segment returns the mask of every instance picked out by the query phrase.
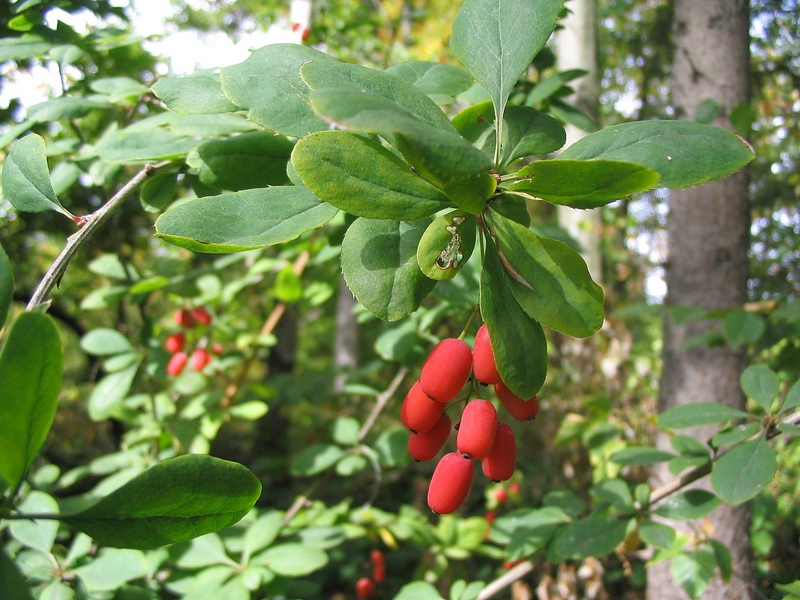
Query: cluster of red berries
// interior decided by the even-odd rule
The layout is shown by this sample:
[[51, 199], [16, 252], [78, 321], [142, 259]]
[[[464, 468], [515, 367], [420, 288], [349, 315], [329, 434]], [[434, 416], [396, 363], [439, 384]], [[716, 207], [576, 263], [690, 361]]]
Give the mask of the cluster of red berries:
[[[213, 318], [204, 307], [197, 307], [190, 310], [184, 308], [177, 310], [174, 316], [174, 321], [182, 329], [168, 336], [165, 347], [172, 355], [167, 365], [167, 373], [172, 376], [180, 375], [190, 360], [190, 354], [185, 350], [186, 344], [186, 331], [194, 329], [198, 325], [209, 326]], [[203, 344], [195, 348], [191, 354], [191, 367], [197, 371], [202, 371], [211, 361], [211, 354]], [[221, 354], [222, 348], [216, 344], [211, 349], [216, 354]]]
[[[494, 386], [495, 393], [506, 410], [515, 420], [524, 421], [534, 419], [540, 410], [537, 397], [522, 399], [511, 391], [503, 382], [498, 372], [486, 325], [482, 325], [476, 335], [473, 351], [462, 339], [448, 338], [438, 343], [425, 362], [419, 379], [408, 393], [401, 408], [401, 421], [412, 431], [407, 445], [410, 456], [419, 461], [430, 460], [436, 456], [450, 437], [452, 421], [445, 411], [449, 402], [455, 399], [469, 378], [471, 371], [476, 382]], [[491, 401], [478, 398], [467, 402], [457, 425], [456, 452], [447, 453], [439, 460], [430, 482], [427, 499], [429, 507], [436, 513], [449, 514], [458, 509], [469, 493], [473, 476], [473, 461], [480, 461], [484, 475], [494, 482], [511, 479], [516, 467], [516, 441], [514, 432], [508, 424], [498, 420], [497, 410]]]
[[370, 556], [370, 560], [372, 567], [372, 577], [362, 577], [357, 580], [355, 587], [356, 597], [360, 599], [371, 598], [375, 592], [376, 583], [379, 583], [385, 579], [385, 560], [383, 552], [376, 549], [371, 552]]

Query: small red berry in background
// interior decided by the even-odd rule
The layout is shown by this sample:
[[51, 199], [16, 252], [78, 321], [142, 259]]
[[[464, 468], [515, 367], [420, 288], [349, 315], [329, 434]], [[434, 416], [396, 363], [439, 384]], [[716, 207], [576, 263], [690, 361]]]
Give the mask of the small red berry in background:
[[214, 343], [212, 347], [212, 352], [216, 355], [220, 355], [223, 353], [223, 349], [222, 345], [218, 343]]
[[375, 585], [372, 579], [366, 577], [362, 577], [357, 581], [355, 586], [357, 598], [361, 599], [368, 598], [372, 597], [374, 593], [375, 589]]
[[497, 515], [496, 511], [490, 510], [491, 511], [487, 511], [485, 515], [485, 519], [491, 524], [492, 523], [496, 520], [497, 516]]
[[503, 564], [503, 568], [507, 570], [509, 570], [515, 566], [522, 563], [525, 559], [518, 559], [514, 561], [505, 561]]
[[498, 489], [494, 494], [495, 500], [500, 504], [505, 504], [508, 500], [508, 494], [505, 489]]
[[189, 329], [193, 328], [196, 324], [196, 320], [191, 311], [184, 309], [180, 309], [175, 313], [174, 318], [175, 322], [182, 327]]
[[473, 374], [478, 381], [485, 384], [496, 384], [502, 381], [496, 365], [494, 354], [491, 345], [488, 330], [484, 323], [479, 329], [475, 338], [473, 354]]
[[[514, 432], [507, 423], [497, 423], [494, 443], [489, 453], [482, 461], [482, 469], [485, 476], [496, 482], [505, 481], [511, 478], [515, 471], [517, 456], [517, 446]], [[508, 494], [502, 489], [497, 493], [503, 492], [505, 500], [500, 500], [499, 495], [497, 498], [500, 503], [508, 500]]]
[[197, 322], [207, 327], [212, 321], [212, 317], [205, 308], [201, 306], [193, 309], [192, 315]]
[[454, 452], [445, 455], [441, 458], [435, 469], [430, 481], [427, 498], [428, 504], [431, 510], [439, 514], [449, 514], [457, 510], [466, 499], [471, 486], [474, 470], [472, 461], [459, 453]]
[[198, 348], [193, 352], [192, 357], [192, 367], [197, 371], [201, 371], [207, 366], [211, 359], [209, 352], [203, 348]]
[[385, 558], [383, 552], [377, 549], [371, 551], [370, 558], [371, 563], [375, 567], [385, 567]]
[[476, 399], [467, 403], [463, 411], [458, 431], [456, 442], [458, 452], [475, 460], [481, 460], [488, 455], [492, 447], [497, 427], [497, 413], [493, 404], [487, 400]]
[[468, 379], [472, 366], [472, 351], [466, 342], [457, 338], [447, 338], [437, 344], [428, 357], [422, 369], [420, 379], [421, 387], [423, 392], [438, 402], [446, 403], [456, 397]]
[[451, 419], [448, 415], [443, 413], [439, 418], [436, 424], [428, 432], [417, 432], [410, 435], [407, 446], [410, 456], [418, 461], [425, 461], [430, 460], [436, 456], [449, 438], [452, 427]]
[[509, 486], [510, 493], [517, 494], [521, 493], [521, 485], [517, 482], [512, 482]]
[[184, 348], [185, 342], [185, 334], [182, 332], [178, 332], [172, 334], [167, 338], [165, 346], [167, 350], [171, 353], [181, 352]]
[[171, 357], [167, 366], [167, 373], [172, 376], [177, 376], [182, 372], [186, 365], [188, 361], [188, 355], [183, 352], [177, 352]]
[[536, 395], [527, 400], [521, 398], [512, 392], [502, 381], [494, 386], [495, 391], [503, 406], [514, 419], [520, 421], [532, 420], [538, 415], [540, 406]]

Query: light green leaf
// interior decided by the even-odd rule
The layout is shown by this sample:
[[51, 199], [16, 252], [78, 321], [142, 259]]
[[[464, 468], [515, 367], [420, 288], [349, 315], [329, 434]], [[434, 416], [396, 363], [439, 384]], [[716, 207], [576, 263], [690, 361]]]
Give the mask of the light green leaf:
[[757, 434], [760, 428], [760, 423], [756, 422], [750, 422], [722, 429], [713, 436], [710, 441], [711, 446], [718, 449], [741, 442]]
[[128, 581], [145, 577], [148, 572], [148, 565], [144, 554], [138, 550], [107, 548], [101, 550], [99, 554], [88, 563], [74, 570], [75, 575], [79, 578], [89, 592], [102, 592], [115, 590]]
[[52, 320], [46, 315], [36, 312], [26, 312], [19, 316], [11, 327], [0, 357], [0, 381], [2, 385], [2, 399], [0, 403], [0, 474], [12, 489], [16, 487], [26, 473], [45, 440], [55, 416], [61, 384], [63, 361], [61, 343], [58, 332]]
[[54, 210], [72, 218], [72, 214], [62, 206], [57, 197], [51, 183], [46, 157], [46, 148], [44, 139], [40, 136], [35, 134], [29, 134], [17, 141], [4, 161], [2, 173], [2, 186], [3, 194], [14, 207], [21, 211], [30, 212], [41, 212], [49, 210]]
[[196, 140], [177, 135], [161, 128], [151, 128], [140, 130], [121, 130], [109, 132], [97, 143], [95, 148], [98, 155], [105, 160], [113, 162], [136, 163], [159, 160], [176, 159], [184, 156], [198, 144]]
[[499, 372], [505, 384], [516, 394], [522, 398], [530, 398], [538, 392], [544, 383], [547, 369], [547, 343], [541, 325], [524, 311], [513, 295], [511, 287], [512, 281], [502, 265], [497, 249], [491, 239], [487, 238], [484, 265], [481, 277], [480, 308], [482, 317], [488, 328]]
[[366, 469], [369, 465], [369, 461], [365, 456], [358, 454], [348, 454], [341, 458], [336, 464], [335, 470], [338, 475], [344, 477], [349, 477]]
[[198, 170], [200, 181], [209, 186], [232, 191], [286, 184], [289, 180], [285, 169], [294, 144], [285, 137], [263, 132], [247, 132], [233, 137], [208, 141], [191, 151], [187, 157], [187, 164]]
[[705, 490], [693, 489], [671, 497], [654, 511], [655, 514], [667, 518], [678, 520], [694, 520], [704, 517], [718, 507], [721, 503], [718, 497], [711, 493]]
[[570, 524], [563, 528], [555, 537], [553, 550], [557, 555], [566, 559], [582, 559], [590, 556], [601, 557], [613, 551], [625, 538], [629, 521], [616, 519], [603, 519], [591, 517]]
[[669, 460], [675, 458], [675, 454], [657, 449], [652, 447], [642, 446], [629, 446], [612, 454], [609, 458], [609, 460], [618, 464], [631, 466], [636, 465], [645, 465], [668, 461]]
[[474, 250], [476, 238], [477, 222], [474, 216], [462, 211], [451, 211], [437, 218], [428, 226], [419, 243], [417, 250], [417, 261], [422, 272], [428, 277], [435, 280], [441, 280], [452, 279], [468, 261]]
[[729, 548], [724, 544], [714, 539], [710, 539], [710, 544], [722, 578], [727, 584], [733, 575], [733, 559]]
[[[37, 550], [46, 554], [50, 553], [55, 542], [59, 527], [58, 520], [41, 519], [43, 520], [17, 520], [11, 521], [9, 528], [13, 537], [24, 545]], [[41, 491], [33, 490], [17, 508], [20, 514], [59, 514], [59, 505], [53, 497]]]
[[628, 514], [634, 510], [634, 506], [633, 497], [627, 483], [623, 480], [618, 478], [604, 479], [591, 488], [590, 492], [592, 496], [601, 502], [606, 502], [610, 504], [623, 514]]
[[511, 190], [524, 192], [551, 203], [583, 209], [596, 208], [618, 199], [656, 187], [660, 175], [652, 169], [630, 162], [603, 159], [585, 160], [572, 160], [560, 159], [536, 161], [520, 170], [518, 176], [524, 178], [515, 182], [510, 186]]
[[311, 110], [307, 98], [310, 88], [300, 77], [299, 71], [304, 64], [313, 60], [335, 62], [330, 56], [299, 44], [270, 44], [254, 52], [243, 63], [223, 68], [221, 72], [221, 83], [226, 96], [235, 104], [247, 109], [249, 118], [268, 130], [297, 138], [328, 128], [327, 124]]
[[699, 440], [693, 437], [685, 435], [674, 435], [670, 440], [672, 447], [678, 452], [683, 455], [690, 455], [695, 456], [708, 457], [710, 454], [709, 448]]
[[294, 459], [291, 466], [291, 471], [294, 475], [305, 476], [315, 475], [331, 467], [344, 455], [344, 451], [337, 446], [326, 444], [318, 444], [309, 447], [300, 452]]
[[10, 260], [2, 245], [0, 245], [0, 331], [4, 326], [13, 300], [14, 286], [13, 272]]
[[639, 527], [639, 536], [644, 542], [657, 548], [670, 548], [675, 541], [676, 536], [676, 532], [674, 528], [664, 524], [647, 520], [641, 523]]
[[395, 321], [415, 311], [437, 283], [424, 276], [419, 268], [416, 257], [416, 250], [422, 235], [431, 220], [425, 219], [409, 222], [374, 220], [359, 218], [349, 228], [342, 243], [342, 271], [348, 287], [361, 304], [381, 319]]
[[138, 276], [135, 270], [130, 264], [126, 266], [119, 257], [118, 255], [111, 253], [107, 253], [101, 255], [90, 262], [88, 267], [91, 272], [107, 277], [123, 281], [131, 279], [136, 279]]
[[45, 123], [55, 121], [62, 121], [84, 117], [96, 108], [107, 104], [107, 98], [95, 95], [87, 96], [63, 96], [47, 100], [29, 107], [27, 111], [29, 120], [34, 123]]
[[161, 237], [167, 242], [199, 252], [224, 253], [237, 252], [290, 241], [306, 231], [324, 225], [336, 214], [337, 209], [321, 201], [306, 188], [277, 186], [263, 189], [248, 190], [195, 199], [170, 208], [156, 222], [156, 237]]
[[76, 514], [63, 516], [62, 520], [73, 527], [90, 535], [99, 543], [109, 546], [144, 549], [187, 540], [234, 524], [250, 511], [261, 493], [261, 484], [251, 472], [241, 465], [204, 455], [184, 455], [158, 463], [84, 511]]
[[335, 419], [331, 427], [332, 439], [338, 444], [342, 446], [356, 446], [359, 442], [358, 436], [360, 427], [358, 419], [351, 417], [340, 417]]
[[127, 368], [108, 374], [96, 383], [88, 399], [88, 412], [91, 419], [95, 421], [101, 421], [114, 416], [118, 416], [123, 407], [123, 402], [130, 391], [139, 368], [138, 362]]
[[650, 120], [616, 125], [596, 132], [582, 138], [563, 152], [558, 159], [603, 159], [633, 162], [653, 169], [662, 175], [659, 185], [669, 188], [685, 188], [717, 179], [739, 170], [753, 159], [754, 153], [746, 141], [725, 129], [688, 121], [661, 121]]
[[693, 599], [700, 598], [713, 577], [717, 565], [713, 552], [707, 548], [701, 548], [693, 552], [682, 553], [675, 557], [670, 567], [670, 571], [676, 583]]
[[[567, 139], [564, 127], [553, 118], [532, 108], [524, 106], [508, 105], [504, 114], [503, 139], [501, 146], [500, 169], [523, 157], [550, 153], [562, 147]], [[462, 135], [489, 156], [493, 155], [496, 141], [494, 108], [491, 102], [485, 102], [466, 108], [453, 118], [453, 123]]]
[[448, 206], [449, 200], [444, 193], [408, 169], [407, 165], [394, 154], [379, 144], [367, 138], [340, 131], [329, 131], [313, 134], [299, 141], [292, 154], [292, 164], [306, 186], [320, 198], [342, 210], [354, 215], [367, 218], [413, 221], [430, 215]]
[[0, 596], [5, 600], [34, 600], [28, 583], [26, 579], [20, 571], [18, 567], [5, 552], [4, 550], [0, 549]]
[[662, 429], [681, 429], [721, 422], [725, 422], [737, 419], [750, 417], [747, 413], [724, 405], [712, 402], [697, 402], [671, 408], [660, 415], [658, 421], [658, 427]]
[[328, 556], [324, 551], [299, 543], [287, 543], [271, 547], [253, 558], [253, 562], [264, 565], [276, 573], [286, 577], [302, 577], [323, 567], [328, 563]]
[[729, 504], [736, 505], [751, 499], [761, 491], [773, 478], [777, 470], [776, 456], [764, 436], [762, 436], [757, 439], [742, 443], [719, 457], [712, 467], [711, 478], [711, 483], [715, 491]]
[[238, 418], [250, 421], [254, 421], [266, 415], [269, 409], [268, 405], [264, 402], [259, 400], [252, 400], [230, 406], [229, 412], [232, 417]]
[[771, 414], [771, 407], [773, 403], [777, 398], [780, 390], [780, 382], [774, 371], [765, 364], [749, 365], [742, 373], [740, 379], [741, 385], [745, 394], [756, 402], [767, 414]]
[[423, 581], [413, 581], [404, 585], [394, 597], [393, 600], [445, 600], [432, 585]]
[[603, 289], [593, 281], [583, 258], [564, 243], [552, 239], [537, 236], [533, 231], [516, 222], [490, 212], [487, 219], [497, 240], [503, 266], [508, 273], [513, 295], [526, 313], [546, 326], [566, 334], [578, 337], [586, 337], [595, 333], [602, 325], [604, 318]]
[[498, 517], [492, 525], [490, 532], [491, 540], [501, 544], [507, 544], [507, 556], [509, 560], [516, 560], [531, 555], [545, 547], [558, 529], [572, 520], [562, 509], [552, 506], [546, 506], [538, 509], [519, 509]]
[[200, 70], [186, 76], [161, 79], [153, 85], [152, 90], [156, 96], [166, 104], [168, 108], [178, 113], [187, 114], [206, 114], [232, 112], [240, 109], [225, 96], [221, 85], [219, 73], [207, 70]]
[[410, 83], [439, 103], [452, 102], [454, 97], [468, 90], [474, 83], [474, 79], [465, 71], [455, 66], [442, 63], [414, 60], [398, 63], [389, 67], [386, 72]]
[[277, 538], [283, 526], [284, 513], [276, 510], [272, 510], [260, 516], [253, 524], [247, 527], [244, 536], [244, 543], [243, 552], [249, 556], [271, 545]]
[[563, 7], [563, 0], [544, 0], [533, 2], [526, 0], [466, 0], [458, 12], [452, 27], [451, 47], [455, 56], [489, 93], [495, 106], [496, 122], [502, 123], [506, 103], [513, 87], [530, 66], [534, 58], [545, 45], [553, 30]]
[[733, 347], [754, 343], [759, 340], [765, 330], [766, 326], [765, 320], [762, 316], [743, 310], [736, 310], [727, 314], [724, 318], [722, 328], [726, 338]]
[[11, 60], [18, 61], [44, 55], [54, 44], [39, 35], [26, 34], [20, 37], [11, 37], [0, 39], [0, 63]]
[[183, 545], [174, 547], [178, 554], [175, 564], [183, 569], [196, 569], [218, 564], [228, 564], [232, 562], [228, 555], [221, 538], [217, 533], [210, 533], [195, 538]]
[[781, 408], [782, 411], [786, 411], [795, 408], [800, 405], [800, 379], [794, 383], [787, 393], [783, 406]]
[[98, 328], [90, 331], [81, 338], [80, 345], [83, 350], [89, 354], [100, 356], [108, 356], [121, 353], [130, 352], [133, 348], [127, 337], [116, 330], [107, 328]]

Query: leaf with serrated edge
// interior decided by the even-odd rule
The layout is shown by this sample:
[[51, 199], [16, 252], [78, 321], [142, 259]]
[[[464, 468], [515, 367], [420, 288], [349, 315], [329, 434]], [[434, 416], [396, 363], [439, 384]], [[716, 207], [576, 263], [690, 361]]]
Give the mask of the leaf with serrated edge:
[[238, 521], [251, 510], [261, 492], [261, 484], [249, 470], [239, 464], [204, 455], [183, 455], [157, 464], [85, 510], [75, 514], [61, 516], [64, 522], [94, 538], [100, 544], [117, 547], [147, 549], [186, 540], [230, 526]]

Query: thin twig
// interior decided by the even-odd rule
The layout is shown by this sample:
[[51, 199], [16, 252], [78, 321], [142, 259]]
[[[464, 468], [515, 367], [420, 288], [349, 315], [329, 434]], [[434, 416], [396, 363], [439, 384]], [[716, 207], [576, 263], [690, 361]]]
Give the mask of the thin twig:
[[534, 566], [531, 561], [525, 561], [516, 565], [505, 573], [500, 577], [490, 583], [476, 596], [476, 600], [486, 600], [490, 598], [515, 582], [522, 578], [533, 570]]
[[375, 405], [359, 431], [358, 441], [362, 442], [374, 424], [377, 418], [394, 394], [401, 383], [408, 373], [408, 367], [401, 367], [387, 388], [377, 396], [377, 400]]
[[160, 169], [171, 164], [170, 160], [154, 165], [147, 165], [122, 188], [105, 204], [95, 212], [85, 217], [78, 231], [68, 238], [65, 247], [46, 272], [37, 288], [34, 292], [26, 308], [27, 312], [33, 310], [45, 303], [53, 290], [59, 283], [67, 269], [72, 259], [80, 248], [103, 223], [130, 197], [140, 184], [153, 175]]

